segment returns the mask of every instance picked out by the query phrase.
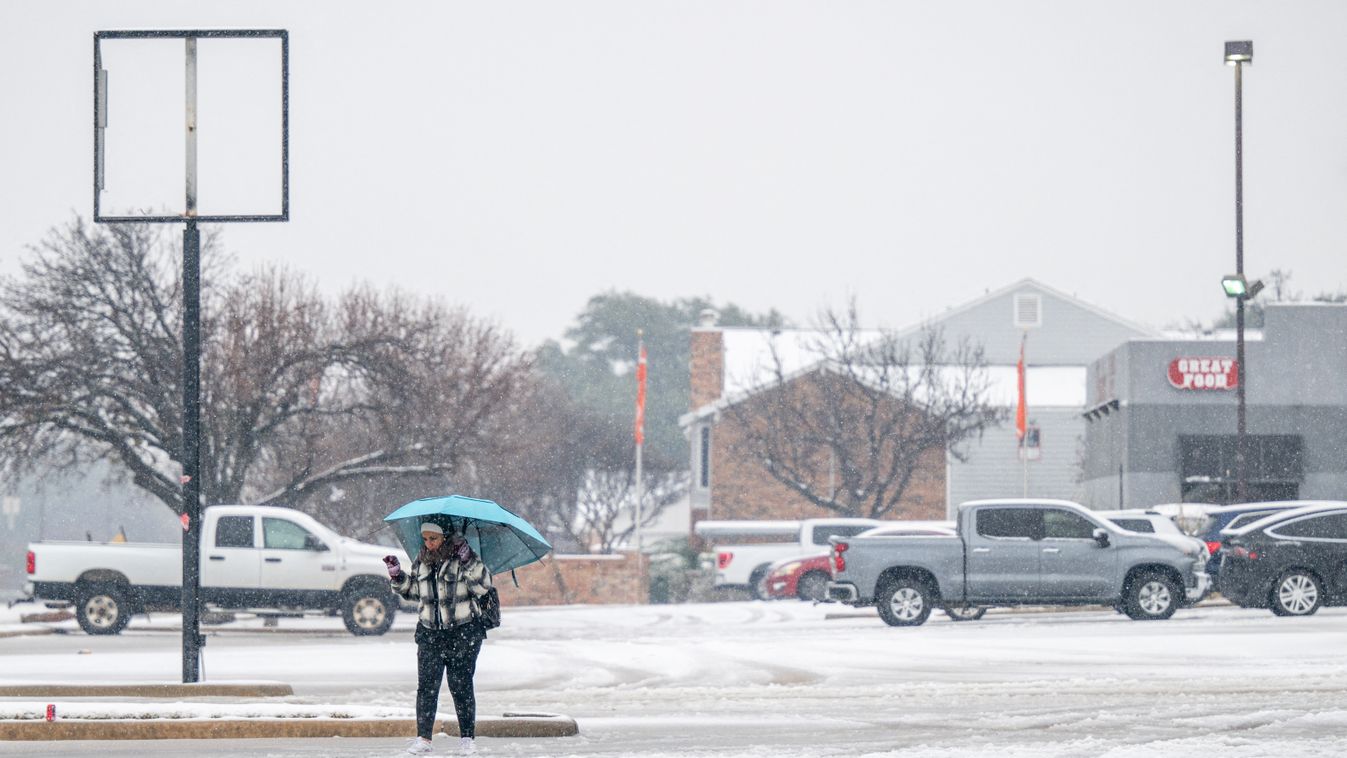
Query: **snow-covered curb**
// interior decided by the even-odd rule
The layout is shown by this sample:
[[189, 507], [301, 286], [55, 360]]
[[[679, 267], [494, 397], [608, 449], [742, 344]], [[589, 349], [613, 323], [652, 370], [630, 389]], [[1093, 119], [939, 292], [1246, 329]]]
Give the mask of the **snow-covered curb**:
[[[55, 703], [57, 720], [153, 720], [157, 719], [180, 720], [309, 719], [415, 719], [414, 709], [399, 707], [348, 705], [294, 705], [290, 704], [222, 703], [59, 702]], [[45, 720], [48, 701], [0, 701], [0, 720]]]

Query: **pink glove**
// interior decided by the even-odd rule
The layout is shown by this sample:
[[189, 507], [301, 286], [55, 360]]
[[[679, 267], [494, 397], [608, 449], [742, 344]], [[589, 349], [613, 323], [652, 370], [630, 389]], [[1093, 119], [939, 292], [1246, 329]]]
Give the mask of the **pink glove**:
[[382, 558], [386, 566], [390, 579], [396, 579], [403, 573], [397, 556], [389, 555]]

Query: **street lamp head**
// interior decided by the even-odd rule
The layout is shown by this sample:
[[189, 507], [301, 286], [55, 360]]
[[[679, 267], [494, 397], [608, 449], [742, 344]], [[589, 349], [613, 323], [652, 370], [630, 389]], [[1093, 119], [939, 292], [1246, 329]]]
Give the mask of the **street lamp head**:
[[1227, 297], [1250, 299], [1256, 297], [1264, 287], [1264, 283], [1257, 279], [1250, 282], [1243, 274], [1230, 274], [1222, 277], [1222, 285]]
[[1225, 52], [1224, 59], [1227, 65], [1235, 65], [1241, 63], [1251, 64], [1253, 57], [1253, 43], [1249, 40], [1242, 41], [1229, 41], [1225, 42]]

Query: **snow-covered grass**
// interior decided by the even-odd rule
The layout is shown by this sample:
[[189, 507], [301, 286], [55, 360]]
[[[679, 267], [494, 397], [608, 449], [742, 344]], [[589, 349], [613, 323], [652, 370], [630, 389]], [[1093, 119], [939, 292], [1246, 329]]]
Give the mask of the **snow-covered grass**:
[[[1222, 605], [1183, 610], [1166, 622], [1135, 622], [1106, 609], [1040, 613], [993, 610], [982, 621], [953, 623], [938, 615], [922, 628], [889, 629], [872, 613], [794, 602], [505, 609], [503, 627], [492, 632], [477, 669], [479, 712], [486, 716], [511, 711], [564, 713], [578, 719], [581, 736], [545, 742], [487, 740], [491, 755], [811, 755], [996, 756], [1155, 756], [1196, 754], [1305, 756], [1347, 753], [1347, 609], [1331, 608], [1309, 618], [1285, 619]], [[414, 618], [404, 613], [391, 633], [381, 638], [351, 638], [336, 618], [282, 619], [279, 628], [310, 627], [307, 634], [271, 634], [257, 620], [241, 621], [212, 636], [205, 650], [207, 680], [279, 680], [291, 683], [296, 694], [250, 708], [312, 708], [323, 713], [346, 709], [411, 709], [415, 682]], [[119, 638], [95, 638], [80, 633], [0, 639], [0, 682], [68, 681], [178, 681], [181, 664], [174, 616], [139, 619]], [[317, 749], [280, 740], [266, 744], [270, 755], [378, 755], [375, 742], [347, 740]], [[129, 708], [147, 708], [141, 700], [122, 702]]]

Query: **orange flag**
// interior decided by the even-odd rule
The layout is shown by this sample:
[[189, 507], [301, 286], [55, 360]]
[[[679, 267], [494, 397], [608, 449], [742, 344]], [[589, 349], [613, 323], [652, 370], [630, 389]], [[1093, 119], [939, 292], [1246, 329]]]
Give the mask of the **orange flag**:
[[1027, 428], [1026, 376], [1026, 370], [1024, 353], [1025, 349], [1025, 341], [1022, 337], [1020, 356], [1017, 367], [1018, 397], [1015, 428], [1018, 439], [1023, 443]]
[[643, 444], [644, 438], [644, 422], [647, 376], [647, 357], [646, 350], [642, 341], [639, 348], [639, 355], [636, 369], [637, 389], [635, 416], [635, 441], [638, 446]]

